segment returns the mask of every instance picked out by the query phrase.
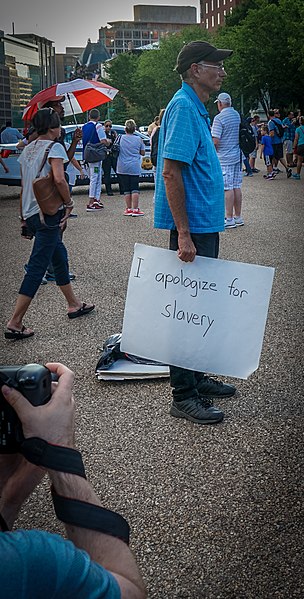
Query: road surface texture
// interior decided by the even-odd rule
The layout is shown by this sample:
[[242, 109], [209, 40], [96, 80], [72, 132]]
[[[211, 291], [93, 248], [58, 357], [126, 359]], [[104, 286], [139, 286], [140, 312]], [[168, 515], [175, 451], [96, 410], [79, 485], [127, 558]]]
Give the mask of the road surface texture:
[[[303, 566], [303, 271], [304, 181], [288, 180], [283, 172], [273, 181], [264, 181], [262, 172], [244, 180], [243, 188], [245, 225], [221, 234], [220, 258], [276, 267], [260, 366], [248, 380], [225, 379], [238, 387], [238, 397], [214, 402], [225, 411], [225, 420], [217, 426], [200, 426], [169, 416], [171, 393], [168, 380], [129, 382], [97, 382], [94, 371], [100, 352], [98, 348], [109, 335], [121, 331], [128, 276], [135, 242], [167, 248], [168, 232], [153, 230], [153, 187], [148, 185], [141, 187], [141, 208], [146, 212], [143, 218], [123, 217], [123, 199], [115, 189], [114, 197], [101, 196], [106, 208], [97, 214], [86, 212], [87, 188], [76, 189], [74, 196], [78, 218], [70, 219], [65, 239], [70, 259], [70, 268], [76, 275], [74, 288], [82, 300], [96, 303], [96, 312], [74, 321], [67, 318], [65, 300], [53, 282], [41, 287], [25, 318], [25, 325], [35, 328], [35, 336], [23, 342], [4, 341], [4, 329], [11, 314], [32, 244], [20, 237], [18, 215], [18, 188], [0, 187], [2, 270], [0, 364], [11, 364], [54, 361], [63, 362], [76, 372], [75, 395], [77, 406], [77, 444], [82, 453], [88, 477], [107, 508], [121, 512], [129, 521], [132, 529], [131, 543], [152, 599], [304, 599]], [[63, 527], [55, 518], [46, 480], [24, 505], [16, 526], [28, 528], [34, 527], [64, 533]], [[146, 316], [144, 307], [138, 315], [138, 328]]]

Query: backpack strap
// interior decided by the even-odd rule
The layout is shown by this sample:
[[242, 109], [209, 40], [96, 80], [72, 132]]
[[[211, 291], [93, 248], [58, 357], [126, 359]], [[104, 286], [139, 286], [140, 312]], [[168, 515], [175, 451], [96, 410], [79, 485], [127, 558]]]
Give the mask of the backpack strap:
[[42, 170], [46, 162], [49, 152], [51, 148], [56, 142], [57, 141], [55, 141], [51, 143], [46, 149], [37, 175], [37, 178], [39, 178]]

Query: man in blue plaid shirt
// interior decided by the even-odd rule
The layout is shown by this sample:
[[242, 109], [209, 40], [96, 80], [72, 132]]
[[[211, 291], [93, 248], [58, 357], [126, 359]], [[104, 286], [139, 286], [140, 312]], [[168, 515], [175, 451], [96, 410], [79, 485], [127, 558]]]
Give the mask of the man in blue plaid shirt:
[[[204, 105], [211, 93], [219, 91], [226, 75], [222, 61], [232, 54], [231, 50], [218, 49], [206, 42], [196, 41], [185, 45], [179, 53], [175, 69], [181, 76], [182, 86], [168, 104], [162, 122], [159, 137], [155, 200], [155, 228], [170, 229], [170, 249], [175, 250], [181, 261], [192, 262], [196, 255], [217, 258], [219, 250], [219, 232], [224, 230], [224, 191], [222, 171], [211, 136], [208, 114]], [[211, 378], [202, 373], [170, 366], [170, 381], [173, 391], [173, 402], [170, 412], [172, 416], [184, 418], [199, 424], [209, 424], [221, 422], [224, 416], [222, 411], [213, 406], [212, 398], [232, 397], [236, 390], [234, 386], [226, 384]]]
[[286, 154], [286, 161], [288, 167], [293, 167], [293, 144], [295, 136], [296, 127], [295, 122], [294, 114], [291, 110], [287, 116], [282, 122], [284, 129], [284, 135], [283, 139], [284, 147]]

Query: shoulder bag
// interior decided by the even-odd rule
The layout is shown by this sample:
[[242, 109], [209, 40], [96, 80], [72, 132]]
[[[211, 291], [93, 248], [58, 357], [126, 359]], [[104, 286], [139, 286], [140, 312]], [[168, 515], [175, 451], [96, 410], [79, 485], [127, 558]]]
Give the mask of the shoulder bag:
[[111, 148], [110, 152], [114, 159], [115, 159], [118, 157], [120, 149], [120, 146], [121, 134], [118, 134]]
[[90, 139], [85, 146], [84, 151], [84, 159], [87, 163], [91, 163], [103, 161], [106, 157], [108, 152], [105, 144], [101, 142], [96, 143], [92, 143], [91, 140], [96, 130], [96, 125]]
[[49, 151], [55, 142], [52, 142], [46, 150], [39, 170], [36, 178], [34, 179], [32, 184], [35, 197], [42, 213], [51, 216], [56, 214], [61, 206], [64, 204], [64, 200], [61, 195], [55, 183], [52, 170], [45, 176], [40, 176], [42, 170], [46, 162]]

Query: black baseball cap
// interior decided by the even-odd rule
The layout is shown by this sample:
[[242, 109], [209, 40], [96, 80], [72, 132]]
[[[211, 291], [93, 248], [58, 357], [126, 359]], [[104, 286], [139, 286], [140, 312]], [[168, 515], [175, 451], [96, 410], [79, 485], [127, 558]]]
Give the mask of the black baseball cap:
[[185, 45], [178, 54], [177, 61], [175, 68], [176, 71], [181, 74], [188, 70], [192, 63], [198, 63], [203, 60], [207, 60], [209, 62], [218, 62], [223, 60], [231, 55], [234, 51], [227, 49], [218, 49], [209, 43], [204, 41], [194, 41]]

